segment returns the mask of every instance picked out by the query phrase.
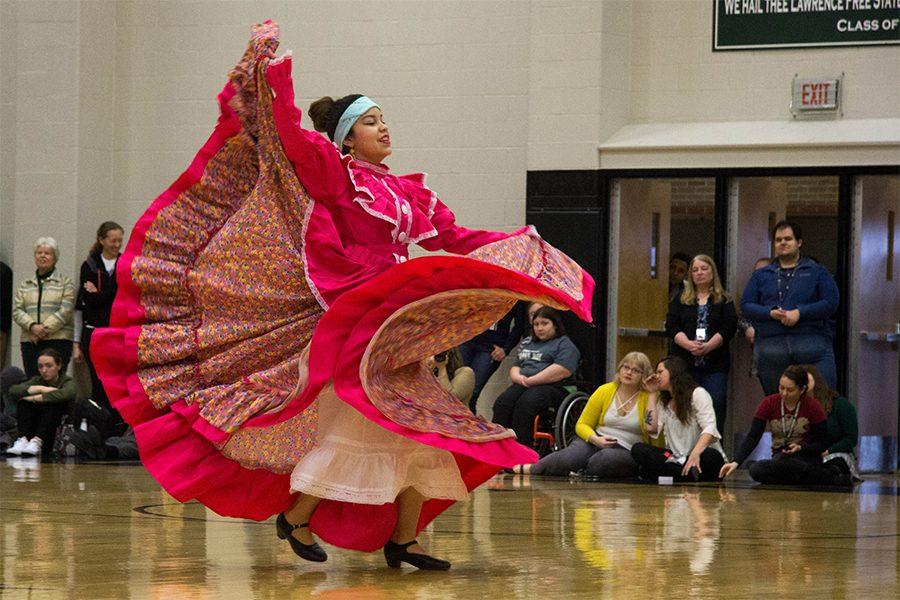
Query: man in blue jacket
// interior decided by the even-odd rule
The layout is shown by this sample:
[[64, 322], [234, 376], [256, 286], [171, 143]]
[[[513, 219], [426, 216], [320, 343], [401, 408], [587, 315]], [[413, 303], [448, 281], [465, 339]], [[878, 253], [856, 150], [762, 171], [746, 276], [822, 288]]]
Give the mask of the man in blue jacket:
[[752, 322], [755, 332], [754, 357], [757, 363], [759, 379], [766, 395], [777, 393], [780, 376], [786, 367], [793, 364], [812, 364], [817, 366], [832, 388], [836, 390], [836, 370], [832, 339], [833, 331], [830, 322], [839, 304], [839, 293], [833, 277], [827, 269], [812, 259], [801, 257], [802, 231], [795, 223], [781, 221], [775, 225], [773, 237], [777, 261], [754, 272], [743, 293], [741, 307], [743, 316]]

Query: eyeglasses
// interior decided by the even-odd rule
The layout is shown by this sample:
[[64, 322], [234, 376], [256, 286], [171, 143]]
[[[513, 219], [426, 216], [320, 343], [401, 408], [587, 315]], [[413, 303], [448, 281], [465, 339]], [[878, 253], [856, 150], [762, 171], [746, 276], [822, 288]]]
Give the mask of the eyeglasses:
[[623, 365], [620, 369], [620, 370], [631, 373], [641, 374], [643, 373], [643, 369], [626, 365]]

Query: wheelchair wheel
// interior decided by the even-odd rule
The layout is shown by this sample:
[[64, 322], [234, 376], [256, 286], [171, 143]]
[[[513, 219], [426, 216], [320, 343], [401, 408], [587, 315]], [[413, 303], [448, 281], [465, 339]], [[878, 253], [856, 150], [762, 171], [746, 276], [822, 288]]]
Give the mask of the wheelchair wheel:
[[576, 424], [589, 399], [589, 395], [581, 391], [577, 391], [568, 395], [562, 402], [556, 412], [556, 420], [554, 429], [556, 445], [556, 449], [561, 449], [567, 447], [573, 440], [576, 436], [575, 431]]

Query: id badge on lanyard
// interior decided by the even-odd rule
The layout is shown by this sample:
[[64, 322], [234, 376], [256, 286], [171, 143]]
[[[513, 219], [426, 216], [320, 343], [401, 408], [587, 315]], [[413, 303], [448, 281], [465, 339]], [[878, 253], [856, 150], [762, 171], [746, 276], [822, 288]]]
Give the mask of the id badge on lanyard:
[[706, 341], [707, 337], [707, 327], [696, 327], [695, 341]]

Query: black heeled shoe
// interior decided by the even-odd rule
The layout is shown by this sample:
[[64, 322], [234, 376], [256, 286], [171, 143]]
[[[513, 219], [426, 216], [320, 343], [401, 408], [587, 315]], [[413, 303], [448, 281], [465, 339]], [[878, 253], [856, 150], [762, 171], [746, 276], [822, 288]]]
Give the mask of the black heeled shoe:
[[299, 528], [308, 527], [309, 523], [293, 525], [289, 523], [283, 513], [280, 513], [276, 520], [276, 530], [278, 538], [283, 539], [287, 539], [294, 553], [303, 559], [314, 562], [325, 562], [327, 559], [327, 554], [323, 548], [317, 543], [305, 544], [301, 542], [292, 535], [293, 531]]
[[386, 561], [389, 567], [394, 568], [400, 568], [403, 561], [421, 570], [448, 570], [451, 566], [450, 562], [427, 555], [407, 552], [407, 548], [412, 545], [418, 543], [415, 539], [404, 544], [397, 544], [391, 541], [387, 542], [383, 549]]

